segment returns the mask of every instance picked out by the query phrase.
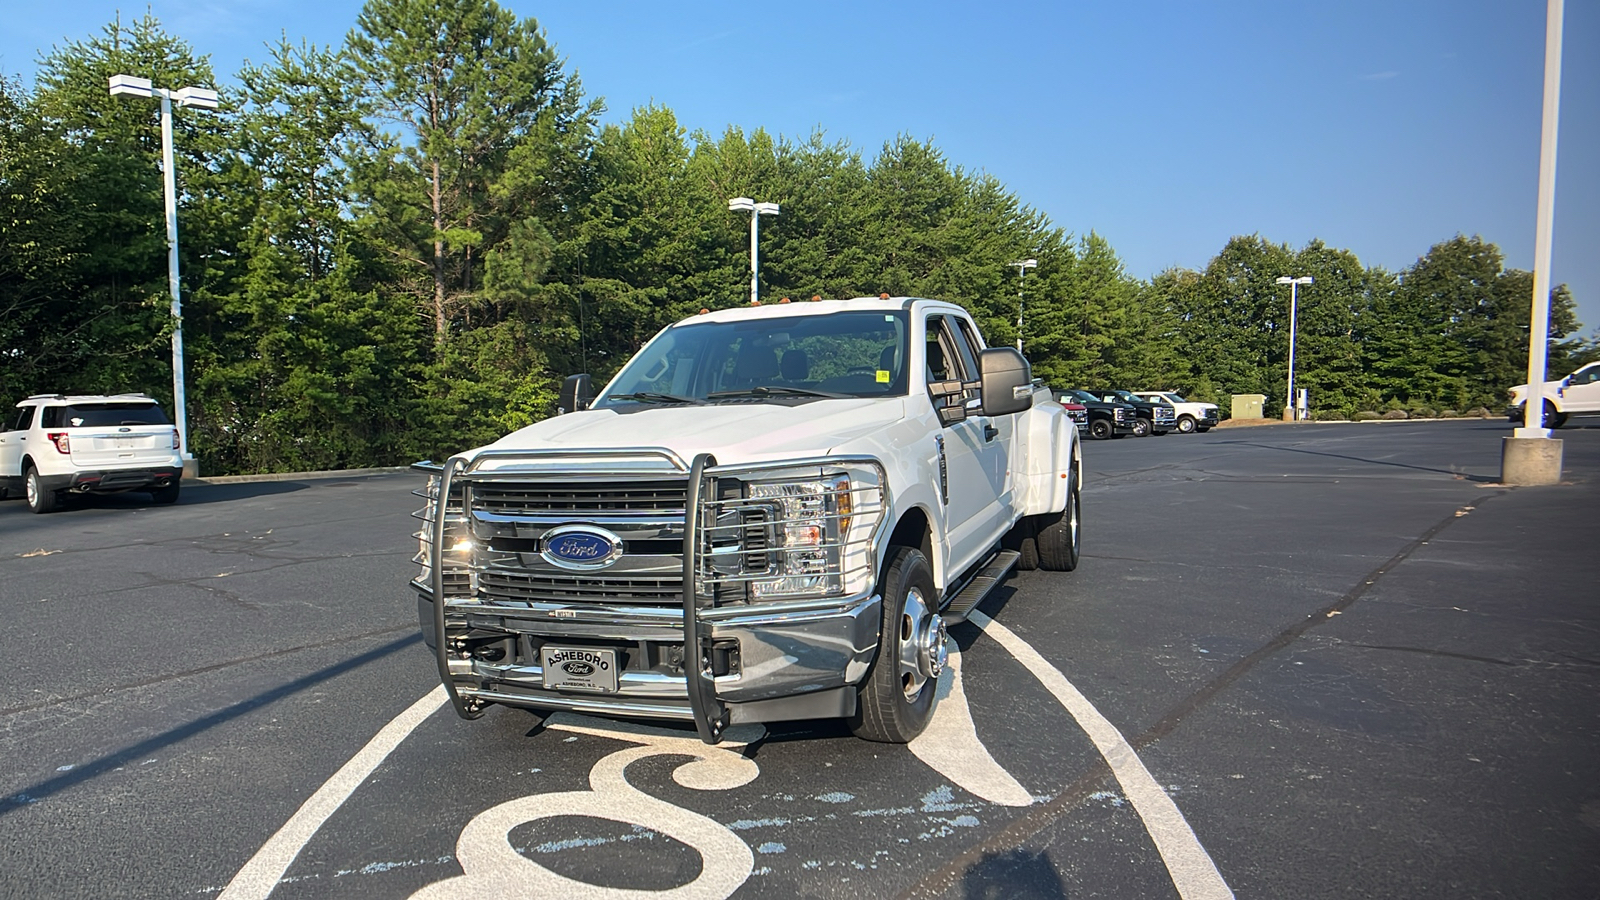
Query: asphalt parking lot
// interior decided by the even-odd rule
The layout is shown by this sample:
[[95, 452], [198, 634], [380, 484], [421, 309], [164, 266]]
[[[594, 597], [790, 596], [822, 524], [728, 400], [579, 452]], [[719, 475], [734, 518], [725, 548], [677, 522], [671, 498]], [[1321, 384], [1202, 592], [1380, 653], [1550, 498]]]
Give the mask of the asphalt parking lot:
[[[0, 687], [0, 839], [7, 848], [0, 897], [297, 897], [673, 896], [694, 897], [1595, 897], [1600, 878], [1600, 589], [1600, 421], [1578, 419], [1564, 430], [1567, 485], [1511, 489], [1496, 485], [1504, 423], [1480, 421], [1271, 426], [1086, 444], [1085, 561], [1075, 573], [1021, 573], [982, 609], [993, 625], [957, 627], [960, 681], [940, 707], [964, 712], [948, 740], [962, 752], [865, 744], [831, 721], [772, 726], [710, 751], [683, 735], [499, 709], [472, 723], [438, 708], [432, 658], [420, 647], [408, 590], [413, 473], [188, 486], [178, 507], [155, 507], [130, 494], [35, 517], [19, 502], [0, 503], [0, 654], [13, 668]], [[1103, 722], [1130, 753], [1104, 743]]]

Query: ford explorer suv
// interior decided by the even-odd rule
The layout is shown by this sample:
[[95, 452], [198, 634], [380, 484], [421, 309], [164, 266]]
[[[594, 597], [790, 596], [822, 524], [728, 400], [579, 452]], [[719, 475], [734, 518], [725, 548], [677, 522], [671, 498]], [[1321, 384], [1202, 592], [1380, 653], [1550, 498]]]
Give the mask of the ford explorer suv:
[[14, 413], [0, 424], [0, 497], [23, 495], [33, 513], [47, 513], [56, 509], [62, 494], [105, 494], [129, 491], [148, 491], [156, 503], [169, 504], [178, 500], [182, 470], [178, 432], [156, 400], [141, 394], [95, 395], [33, 395], [17, 404]]

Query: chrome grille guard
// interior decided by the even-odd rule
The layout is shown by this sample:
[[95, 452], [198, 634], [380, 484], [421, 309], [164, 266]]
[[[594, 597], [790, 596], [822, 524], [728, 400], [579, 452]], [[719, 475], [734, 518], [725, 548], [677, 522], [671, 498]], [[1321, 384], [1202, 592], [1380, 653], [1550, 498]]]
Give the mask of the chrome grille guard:
[[[714, 604], [715, 587], [753, 581], [762, 576], [716, 570], [713, 536], [747, 525], [720, 523], [725, 512], [765, 506], [745, 498], [719, 498], [715, 482], [720, 477], [742, 477], [798, 469], [861, 466], [875, 469], [879, 483], [850, 490], [851, 513], [821, 516], [835, 523], [836, 540], [819, 544], [816, 549], [836, 551], [840, 560], [839, 583], [864, 576], [870, 586], [877, 561], [874, 550], [888, 526], [889, 495], [886, 474], [876, 458], [836, 456], [721, 466], [710, 453], [698, 454], [687, 467], [678, 455], [661, 448], [633, 448], [585, 452], [486, 450], [471, 458], [453, 457], [439, 471], [438, 497], [449, 498], [454, 481], [513, 480], [534, 475], [588, 474], [659, 475], [673, 473], [688, 476], [683, 542], [682, 626], [685, 680], [696, 732], [707, 744], [717, 744], [730, 721], [728, 706], [716, 696], [712, 658], [712, 626], [699, 613]], [[463, 697], [457, 692], [448, 666], [452, 643], [447, 639], [443, 552], [448, 515], [439, 514], [432, 521], [429, 555], [438, 672], [457, 714], [468, 719], [482, 716], [485, 704], [477, 697]], [[746, 549], [741, 539], [737, 553], [740, 560], [782, 548]], [[875, 517], [872, 527], [839, 527], [839, 520], [868, 522]], [[767, 517], [762, 524], [781, 528], [787, 520]], [[470, 507], [470, 497], [463, 495], [463, 511]]]

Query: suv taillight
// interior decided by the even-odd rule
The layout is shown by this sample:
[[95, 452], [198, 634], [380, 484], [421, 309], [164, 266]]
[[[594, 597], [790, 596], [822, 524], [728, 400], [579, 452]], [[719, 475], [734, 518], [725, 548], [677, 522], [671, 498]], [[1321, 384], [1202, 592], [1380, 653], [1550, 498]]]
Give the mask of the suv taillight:
[[70, 454], [70, 443], [69, 434], [64, 432], [57, 432], [53, 433], [47, 433], [47, 439], [53, 442], [58, 452], [62, 454]]
[[178, 430], [175, 427], [172, 432], [172, 444], [171, 446], [173, 450], [180, 450], [180, 435]]

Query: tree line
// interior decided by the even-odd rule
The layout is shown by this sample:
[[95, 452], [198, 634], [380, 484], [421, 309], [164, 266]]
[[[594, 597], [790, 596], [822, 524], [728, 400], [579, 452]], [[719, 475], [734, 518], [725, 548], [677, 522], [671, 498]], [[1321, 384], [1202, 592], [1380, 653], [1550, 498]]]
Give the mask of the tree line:
[[[342, 47], [277, 42], [264, 64], [244, 66], [217, 112], [181, 110], [174, 115], [190, 445], [207, 473], [287, 471], [405, 463], [474, 446], [551, 414], [561, 377], [585, 370], [604, 380], [661, 327], [693, 311], [748, 303], [747, 215], [727, 211], [727, 198], [745, 195], [781, 204], [781, 217], [762, 223], [762, 296], [918, 295], [953, 300], [971, 308], [992, 345], [1014, 344], [1022, 289], [1024, 347], [1037, 375], [1053, 384], [1173, 389], [1224, 403], [1231, 393], [1261, 393], [1281, 407], [1287, 368], [1289, 296], [1279, 275], [1315, 277], [1298, 298], [1296, 378], [1321, 416], [1387, 408], [1499, 409], [1525, 367], [1531, 274], [1505, 268], [1499, 248], [1474, 235], [1444, 239], [1401, 273], [1363, 266], [1354, 254], [1315, 241], [1297, 250], [1256, 235], [1234, 237], [1206, 267], [1134, 279], [1102, 236], [1067, 234], [989, 175], [953, 164], [931, 143], [899, 135], [872, 155], [817, 133], [802, 140], [739, 130], [688, 134], [669, 108], [653, 104], [611, 124], [537, 24], [485, 0], [368, 0]], [[171, 401], [170, 336], [157, 103], [109, 96], [108, 77], [130, 73], [166, 87], [218, 84], [208, 60], [148, 14], [46, 54], [32, 86], [0, 78], [0, 393], [144, 391]], [[1594, 340], [1580, 338], [1571, 295], [1563, 285], [1552, 292], [1552, 377], [1600, 355]], [[1038, 259], [1021, 283], [1012, 261]]]

